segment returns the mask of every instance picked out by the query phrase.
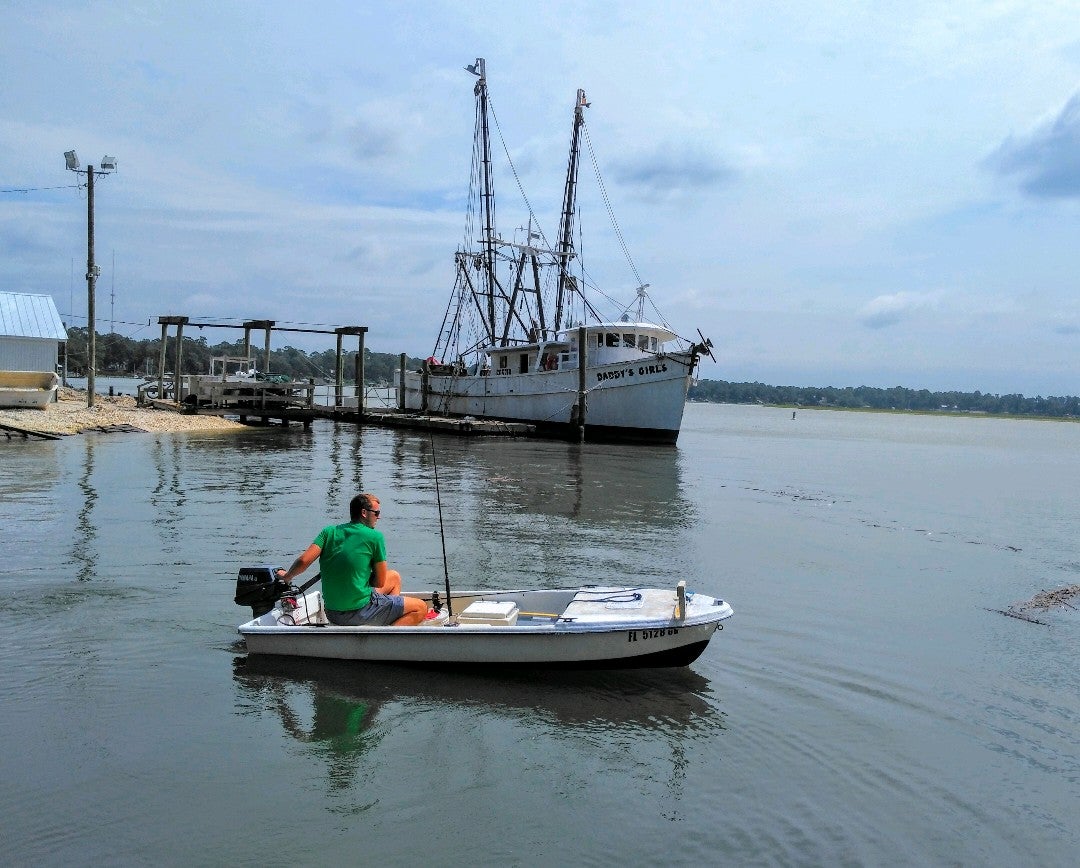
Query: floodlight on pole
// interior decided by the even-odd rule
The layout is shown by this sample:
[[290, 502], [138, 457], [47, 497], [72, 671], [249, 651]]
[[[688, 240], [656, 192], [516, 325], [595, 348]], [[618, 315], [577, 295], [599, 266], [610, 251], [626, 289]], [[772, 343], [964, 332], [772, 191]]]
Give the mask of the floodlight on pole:
[[95, 398], [96, 348], [95, 285], [101, 270], [94, 262], [94, 175], [106, 174], [116, 170], [116, 158], [104, 156], [97, 171], [92, 164], [81, 170], [75, 150], [63, 153], [67, 169], [87, 176], [87, 274], [87, 408], [93, 407]]

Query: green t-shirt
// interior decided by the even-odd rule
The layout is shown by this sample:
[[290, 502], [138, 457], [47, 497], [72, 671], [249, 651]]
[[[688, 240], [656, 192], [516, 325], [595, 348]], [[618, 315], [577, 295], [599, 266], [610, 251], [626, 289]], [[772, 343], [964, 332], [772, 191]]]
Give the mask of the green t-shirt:
[[385, 540], [382, 533], [359, 522], [326, 527], [316, 537], [314, 544], [320, 547], [320, 568], [324, 604], [327, 609], [337, 611], [350, 611], [364, 607], [370, 600], [374, 564], [386, 560]]

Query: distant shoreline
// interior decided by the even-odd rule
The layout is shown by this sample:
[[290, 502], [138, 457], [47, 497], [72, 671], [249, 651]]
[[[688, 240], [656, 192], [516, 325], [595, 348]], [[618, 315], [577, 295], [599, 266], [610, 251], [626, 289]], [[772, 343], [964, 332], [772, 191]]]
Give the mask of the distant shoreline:
[[1005, 418], [1067, 418], [1080, 419], [1080, 397], [1072, 396], [1026, 397], [1021, 394], [994, 395], [978, 391], [972, 392], [915, 390], [903, 387], [880, 388], [867, 386], [851, 387], [819, 387], [773, 386], [761, 383], [738, 383], [719, 380], [700, 380], [688, 390], [688, 400], [741, 404], [760, 404], [769, 406], [955, 414], [999, 416]]
[[990, 418], [998, 419], [1044, 421], [1074, 423], [1080, 422], [1080, 417], [1072, 416], [1051, 416], [1032, 414], [995, 413], [983, 411], [971, 411], [947, 409], [938, 410], [926, 409], [857, 407], [847, 407], [823, 405], [773, 404], [754, 402], [736, 402], [706, 401], [698, 399], [687, 402], [699, 404], [729, 404], [733, 406], [760, 406], [767, 409], [780, 409], [797, 411], [823, 411], [909, 415], [948, 416], [979, 419]]

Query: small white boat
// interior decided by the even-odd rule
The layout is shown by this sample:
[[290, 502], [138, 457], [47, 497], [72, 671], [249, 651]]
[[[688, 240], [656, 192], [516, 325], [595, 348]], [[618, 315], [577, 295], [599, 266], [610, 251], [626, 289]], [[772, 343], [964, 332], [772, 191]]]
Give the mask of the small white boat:
[[404, 593], [427, 600], [435, 609], [421, 626], [409, 627], [372, 626], [346, 627], [331, 625], [326, 618], [321, 592], [285, 588], [269, 567], [243, 568], [238, 578], [236, 603], [251, 606], [256, 617], [238, 627], [249, 653], [458, 667], [623, 668], [686, 666], [697, 658], [733, 611], [728, 603], [709, 595], [685, 590], [685, 581], [670, 589], [634, 587], [584, 587], [567, 589], [454, 592], [447, 606], [437, 593]]
[[0, 370], [0, 408], [26, 408], [44, 410], [48, 404], [56, 400], [58, 388], [58, 376], [53, 372], [17, 371]]

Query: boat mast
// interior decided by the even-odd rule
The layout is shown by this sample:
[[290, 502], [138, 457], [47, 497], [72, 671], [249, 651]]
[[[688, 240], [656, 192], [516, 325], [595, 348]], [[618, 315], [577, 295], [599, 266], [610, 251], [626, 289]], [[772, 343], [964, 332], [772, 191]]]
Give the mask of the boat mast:
[[476, 137], [480, 152], [481, 198], [483, 214], [482, 258], [483, 284], [487, 298], [485, 322], [488, 342], [494, 345], [497, 332], [495, 302], [497, 282], [495, 275], [496, 247], [493, 180], [490, 143], [489, 106], [485, 59], [477, 58], [474, 64], [465, 69], [477, 76], [474, 92], [476, 99]]
[[573, 257], [573, 229], [580, 150], [580, 133], [584, 118], [583, 109], [589, 106], [584, 90], [579, 88], [576, 97], [571, 144], [565, 185], [558, 246], [556, 254], [559, 277], [555, 308], [554, 328], [557, 333], [562, 327], [564, 309], [569, 306], [569, 296], [574, 291], [575, 281], [569, 271], [570, 263]]

